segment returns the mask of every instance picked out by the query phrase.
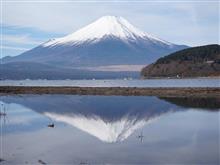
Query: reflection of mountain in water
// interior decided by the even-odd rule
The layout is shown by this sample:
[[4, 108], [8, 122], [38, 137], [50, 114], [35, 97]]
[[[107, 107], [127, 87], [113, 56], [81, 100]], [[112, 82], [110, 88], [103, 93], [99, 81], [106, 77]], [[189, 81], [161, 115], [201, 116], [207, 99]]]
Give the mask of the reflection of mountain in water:
[[[60, 95], [27, 95], [22, 97], [16, 96], [8, 96], [2, 97], [2, 101], [9, 103], [15, 103], [20, 104], [45, 115], [55, 120], [64, 122], [69, 124], [94, 136], [103, 141], [108, 142], [112, 142], [123, 141], [133, 133], [137, 129], [142, 127], [150, 121], [164, 114], [182, 110], [185, 110], [175, 105], [165, 101], [159, 99], [155, 97], [133, 96], [82, 96]], [[183, 98], [183, 103], [185, 100]]]
[[73, 114], [67, 115], [62, 115], [54, 113], [45, 113], [45, 115], [57, 121], [61, 121], [69, 124], [96, 137], [103, 141], [108, 142], [113, 142], [122, 141], [124, 140], [133, 133], [136, 129], [140, 128], [146, 124], [147, 120], [139, 120], [135, 118], [133, 119], [129, 119], [125, 117], [117, 121], [110, 122], [106, 122], [101, 118], [97, 116], [88, 117], [82, 116], [81, 115], [77, 116]]

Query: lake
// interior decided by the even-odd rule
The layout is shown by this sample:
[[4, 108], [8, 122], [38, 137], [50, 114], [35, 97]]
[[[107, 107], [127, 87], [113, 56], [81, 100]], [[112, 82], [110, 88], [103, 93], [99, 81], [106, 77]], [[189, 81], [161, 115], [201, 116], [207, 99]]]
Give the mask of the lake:
[[88, 87], [220, 87], [220, 78], [198, 78], [194, 79], [151, 79], [143, 80], [139, 79], [129, 80], [125, 79], [125, 80], [120, 79], [108, 80], [1, 80], [0, 82], [0, 86], [67, 86]]
[[1, 117], [1, 153], [2, 164], [110, 164], [216, 164], [220, 164], [219, 155], [219, 144], [220, 140], [219, 136], [220, 98], [185, 98], [142, 96], [89, 96], [67, 95], [2, 95], [0, 100], [1, 112], [7, 114]]

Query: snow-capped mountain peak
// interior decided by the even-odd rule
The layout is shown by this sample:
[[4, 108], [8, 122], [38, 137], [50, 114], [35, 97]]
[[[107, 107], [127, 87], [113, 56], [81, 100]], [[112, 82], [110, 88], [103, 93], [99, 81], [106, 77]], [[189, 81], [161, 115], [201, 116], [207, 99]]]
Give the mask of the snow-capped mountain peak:
[[80, 30], [75, 33], [71, 35], [69, 35], [70, 38], [74, 38], [80, 40], [91, 38], [101, 38], [106, 35], [110, 35], [115, 36], [121, 38], [126, 38], [130, 37], [133, 38], [134, 36], [134, 35], [142, 37], [146, 34], [145, 33], [139, 30], [129, 23], [128, 21], [121, 17], [111, 16], [105, 16], [103, 17], [102, 17], [93, 23]]
[[134, 40], [138, 38], [144, 38], [155, 42], [161, 42], [165, 44], [170, 45], [171, 43], [162, 40], [158, 38], [152, 36], [142, 31], [135, 27], [122, 17], [114, 16], [103, 16], [94, 22], [75, 32], [71, 34], [64, 37], [51, 40], [43, 45], [44, 46], [50, 46], [60, 44], [64, 44], [80, 42], [79, 43], [86, 41], [98, 41], [102, 38], [107, 36], [111, 36], [125, 40], [130, 40], [130, 39]]
[[[8, 59], [4, 58], [4, 63], [11, 62], [34, 62], [52, 65], [67, 68], [90, 67], [120, 65], [144, 65], [149, 64], [161, 57], [176, 51], [187, 48], [185, 45], [177, 45], [160, 39], [140, 30], [121, 17], [111, 16], [105, 16], [69, 35], [59, 38], [52, 39], [36, 47], [17, 56]], [[121, 77], [127, 77], [126, 75]]]

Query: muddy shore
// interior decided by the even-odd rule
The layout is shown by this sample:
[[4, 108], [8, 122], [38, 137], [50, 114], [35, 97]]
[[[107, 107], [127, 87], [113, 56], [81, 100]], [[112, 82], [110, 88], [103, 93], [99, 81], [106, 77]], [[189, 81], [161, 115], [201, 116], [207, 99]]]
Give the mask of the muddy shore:
[[0, 86], [0, 95], [9, 94], [63, 94], [84, 95], [120, 95], [127, 96], [131, 95], [136, 96], [165, 96], [186, 97], [190, 96], [201, 97], [220, 97], [220, 88], [204, 88], [200, 87], [196, 88], [184, 88], [186, 87], [180, 88], [173, 87], [171, 88], [163, 88], [165, 87], [157, 88], [147, 88], [125, 87], [53, 87], [49, 86], [47, 87], [25, 86], [27, 87], [21, 86]]

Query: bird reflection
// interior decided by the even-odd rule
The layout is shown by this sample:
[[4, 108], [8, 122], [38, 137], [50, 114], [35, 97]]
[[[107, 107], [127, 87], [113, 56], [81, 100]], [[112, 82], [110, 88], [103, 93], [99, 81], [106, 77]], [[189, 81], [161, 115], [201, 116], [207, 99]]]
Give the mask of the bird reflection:
[[142, 143], [143, 141], [143, 137], [144, 139], [143, 132], [142, 130], [139, 135], [137, 137]]
[[47, 125], [49, 126], [47, 127], [54, 128], [54, 123], [52, 123]]
[[51, 118], [49, 118], [50, 120], [50, 122], [47, 126], [50, 128], [54, 128], [55, 126], [55, 125]]

